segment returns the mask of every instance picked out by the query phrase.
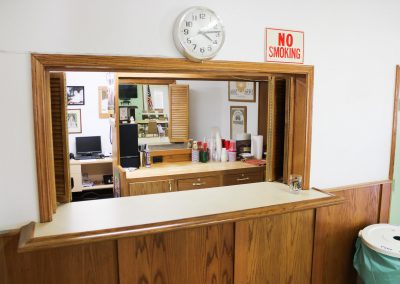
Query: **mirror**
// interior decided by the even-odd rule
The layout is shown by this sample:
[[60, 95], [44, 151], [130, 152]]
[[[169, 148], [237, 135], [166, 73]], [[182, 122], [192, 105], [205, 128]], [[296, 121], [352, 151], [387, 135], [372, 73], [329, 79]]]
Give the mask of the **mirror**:
[[119, 102], [120, 122], [123, 123], [135, 122], [138, 126], [139, 145], [143, 144], [154, 145], [162, 145], [170, 143], [168, 135], [169, 101], [169, 85], [129, 84], [122, 81], [119, 85]]

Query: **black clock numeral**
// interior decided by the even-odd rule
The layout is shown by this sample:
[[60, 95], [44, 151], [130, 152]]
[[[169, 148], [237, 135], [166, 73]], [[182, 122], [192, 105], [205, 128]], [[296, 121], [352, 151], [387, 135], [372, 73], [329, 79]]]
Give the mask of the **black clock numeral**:
[[189, 30], [188, 29], [184, 29], [184, 34], [187, 35], [189, 34]]
[[192, 42], [190, 38], [187, 38], [187, 43], [190, 44], [192, 43], [190, 42]]
[[192, 19], [193, 21], [197, 21], [197, 15], [192, 15]]
[[213, 44], [218, 44], [218, 42], [219, 41], [215, 40], [214, 39]]
[[217, 32], [216, 35], [216, 37], [220, 37], [220, 32]]
[[200, 52], [203, 53], [205, 52], [205, 49], [204, 48], [200, 48]]
[[193, 46], [193, 50], [195, 50], [197, 46], [196, 44], [192, 44]]
[[200, 13], [199, 16], [200, 19], [204, 20], [206, 17], [207, 16], [203, 13]]
[[193, 23], [190, 21], [186, 21], [186, 27], [192, 27]]

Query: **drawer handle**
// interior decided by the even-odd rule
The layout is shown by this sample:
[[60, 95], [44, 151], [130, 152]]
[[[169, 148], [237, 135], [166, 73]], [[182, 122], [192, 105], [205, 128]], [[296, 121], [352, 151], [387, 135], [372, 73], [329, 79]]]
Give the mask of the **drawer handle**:
[[195, 186], [199, 186], [207, 184], [204, 182], [200, 182], [202, 183], [194, 183], [191, 185]]
[[171, 193], [172, 189], [172, 184], [170, 180], [169, 182], [169, 190]]
[[237, 181], [243, 181], [250, 180], [250, 178], [248, 177], [244, 178], [238, 178]]

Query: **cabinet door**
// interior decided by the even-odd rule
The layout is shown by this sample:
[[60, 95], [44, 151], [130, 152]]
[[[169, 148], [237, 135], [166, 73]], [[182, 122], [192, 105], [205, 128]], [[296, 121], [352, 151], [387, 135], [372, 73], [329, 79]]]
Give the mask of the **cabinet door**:
[[224, 177], [224, 186], [234, 185], [251, 183], [262, 182], [263, 180], [263, 173], [260, 171], [253, 171], [249, 172], [245, 172], [232, 174], [225, 174]]
[[170, 104], [169, 125], [169, 138], [171, 142], [186, 142], [189, 137], [189, 85], [169, 85], [169, 100]]
[[178, 180], [178, 191], [181, 190], [186, 190], [199, 189], [204, 188], [217, 187], [221, 186], [221, 183], [220, 176], [208, 176], [204, 177], [200, 177], [194, 178], [182, 179]]
[[169, 192], [174, 191], [174, 182], [171, 178], [167, 180], [161, 180], [145, 182], [140, 182], [130, 183], [129, 186], [129, 195], [132, 196], [139, 195], [152, 194]]

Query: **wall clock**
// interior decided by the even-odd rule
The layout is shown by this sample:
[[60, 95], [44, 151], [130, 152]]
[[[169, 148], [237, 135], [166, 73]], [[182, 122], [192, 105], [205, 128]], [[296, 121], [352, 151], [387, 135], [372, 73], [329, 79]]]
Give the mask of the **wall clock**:
[[176, 20], [173, 32], [174, 41], [177, 48], [187, 59], [198, 62], [211, 59], [216, 56], [216, 55], [224, 44], [225, 36], [224, 27], [219, 17], [211, 10], [205, 7], [196, 6], [187, 9], [180, 14]]

